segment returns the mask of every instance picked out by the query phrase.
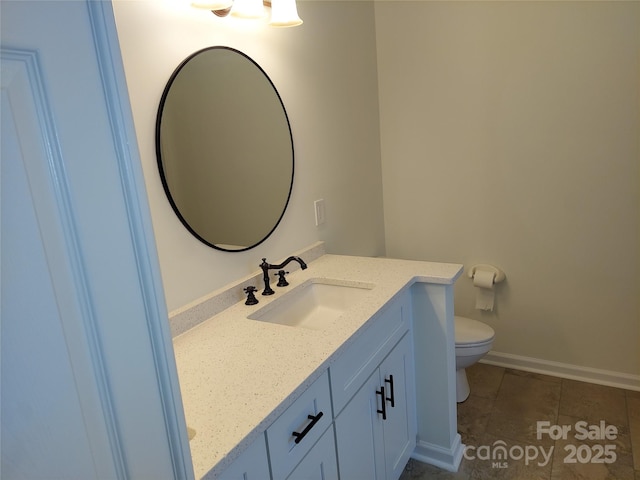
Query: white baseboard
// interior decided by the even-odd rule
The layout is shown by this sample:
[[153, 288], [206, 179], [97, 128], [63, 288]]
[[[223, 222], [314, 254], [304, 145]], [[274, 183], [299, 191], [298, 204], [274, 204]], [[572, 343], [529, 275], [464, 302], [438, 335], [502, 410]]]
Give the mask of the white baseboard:
[[461, 442], [460, 434], [456, 434], [453, 440], [453, 445], [449, 448], [445, 448], [441, 446], [418, 440], [416, 448], [410, 457], [424, 463], [430, 464], [451, 472], [457, 472], [461, 462], [465, 446]]
[[579, 366], [529, 357], [491, 351], [479, 362], [492, 365], [537, 373], [586, 382], [631, 390], [640, 391], [640, 375], [634, 375], [611, 371]]

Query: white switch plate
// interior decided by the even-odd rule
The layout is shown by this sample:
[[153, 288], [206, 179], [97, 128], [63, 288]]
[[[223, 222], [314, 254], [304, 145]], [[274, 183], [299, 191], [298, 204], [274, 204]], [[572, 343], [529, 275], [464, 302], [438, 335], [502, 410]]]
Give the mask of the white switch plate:
[[325, 216], [325, 208], [324, 199], [319, 199], [314, 202], [315, 218], [315, 222], [316, 226], [324, 224], [326, 219]]

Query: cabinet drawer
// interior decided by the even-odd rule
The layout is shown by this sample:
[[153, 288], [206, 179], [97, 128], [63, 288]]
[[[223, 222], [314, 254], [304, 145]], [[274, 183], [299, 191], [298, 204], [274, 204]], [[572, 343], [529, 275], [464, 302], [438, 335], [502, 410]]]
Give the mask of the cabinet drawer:
[[312, 384], [266, 431], [268, 447], [274, 480], [283, 479], [287, 476], [306, 454], [322, 435], [332, 421], [332, 413], [329, 389], [328, 374], [326, 372]]
[[329, 370], [330, 374], [334, 413], [337, 415], [395, 345], [410, 328], [410, 296], [405, 292], [377, 314], [371, 321], [365, 332], [339, 356]]

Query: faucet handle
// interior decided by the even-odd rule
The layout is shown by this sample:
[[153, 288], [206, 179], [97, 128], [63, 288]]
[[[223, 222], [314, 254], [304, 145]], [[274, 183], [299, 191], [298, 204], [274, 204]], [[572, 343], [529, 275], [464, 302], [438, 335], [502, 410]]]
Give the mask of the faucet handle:
[[245, 302], [245, 305], [254, 305], [260, 302], [257, 299], [254, 294], [257, 290], [258, 289], [254, 286], [246, 286], [248, 287], [244, 288], [244, 292], [247, 293], [247, 298]]
[[289, 284], [284, 275], [290, 273], [283, 270], [279, 270], [275, 276], [278, 276], [279, 278], [277, 285], [278, 287], [282, 287], [290, 285]]

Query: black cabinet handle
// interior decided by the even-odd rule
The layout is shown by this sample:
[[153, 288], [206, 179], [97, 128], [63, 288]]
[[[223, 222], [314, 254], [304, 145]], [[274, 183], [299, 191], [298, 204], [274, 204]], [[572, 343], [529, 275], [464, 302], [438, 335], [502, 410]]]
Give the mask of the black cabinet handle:
[[292, 432], [292, 434], [295, 438], [294, 442], [297, 444], [304, 438], [320, 419], [323, 415], [322, 410], [316, 415], [308, 415], [308, 419], [312, 421], [306, 426], [302, 432]]
[[377, 412], [378, 413], [382, 414], [383, 421], [387, 419], [386, 410], [386, 404], [385, 387], [381, 386], [380, 390], [376, 390], [376, 394], [381, 396], [381, 400], [382, 410], [378, 409]]
[[394, 394], [394, 390], [393, 375], [389, 375], [389, 379], [385, 379], [385, 383], [388, 383], [390, 387], [390, 397], [387, 397], [386, 400], [390, 401], [391, 407], [393, 408], [395, 407]]

